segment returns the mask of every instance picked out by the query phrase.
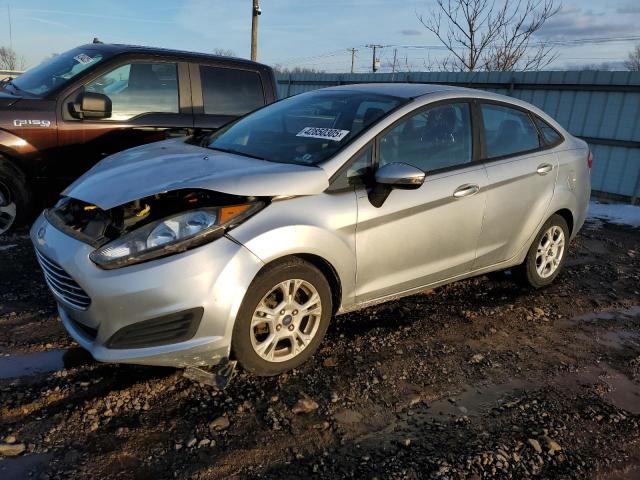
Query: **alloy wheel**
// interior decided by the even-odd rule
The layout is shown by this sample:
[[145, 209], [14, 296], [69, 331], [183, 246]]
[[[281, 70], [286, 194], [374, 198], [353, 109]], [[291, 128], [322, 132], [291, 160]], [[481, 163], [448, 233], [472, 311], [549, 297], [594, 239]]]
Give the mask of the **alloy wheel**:
[[256, 307], [252, 316], [250, 338], [254, 351], [263, 359], [270, 362], [284, 362], [297, 356], [308, 346], [315, 336], [319, 328], [322, 312], [322, 305], [319, 293], [311, 283], [300, 279], [290, 279], [275, 285], [262, 299]]
[[558, 268], [564, 255], [565, 247], [565, 236], [563, 230], [559, 226], [555, 225], [549, 228], [542, 236], [537, 248], [536, 259], [536, 271], [541, 278], [549, 278]]
[[0, 234], [2, 234], [9, 230], [16, 218], [17, 212], [17, 207], [15, 202], [11, 201], [10, 191], [5, 185], [0, 182]]

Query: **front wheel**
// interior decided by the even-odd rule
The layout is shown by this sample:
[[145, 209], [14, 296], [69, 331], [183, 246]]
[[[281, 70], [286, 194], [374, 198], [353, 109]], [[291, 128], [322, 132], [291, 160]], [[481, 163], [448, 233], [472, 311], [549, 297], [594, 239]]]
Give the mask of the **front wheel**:
[[569, 239], [569, 232], [567, 224], [563, 217], [554, 213], [541, 228], [527, 254], [525, 261], [514, 272], [526, 283], [535, 288], [540, 288], [549, 285], [559, 274], [566, 259]]
[[276, 375], [299, 366], [313, 355], [319, 346], [325, 334], [332, 315], [332, 298], [330, 286], [321, 271], [311, 264], [298, 258], [291, 258], [283, 262], [268, 266], [258, 275], [249, 288], [238, 313], [233, 331], [232, 350], [236, 358], [245, 369], [261, 376]]
[[0, 234], [7, 232], [14, 224], [25, 220], [28, 216], [30, 205], [30, 195], [26, 183], [25, 175], [0, 155]]

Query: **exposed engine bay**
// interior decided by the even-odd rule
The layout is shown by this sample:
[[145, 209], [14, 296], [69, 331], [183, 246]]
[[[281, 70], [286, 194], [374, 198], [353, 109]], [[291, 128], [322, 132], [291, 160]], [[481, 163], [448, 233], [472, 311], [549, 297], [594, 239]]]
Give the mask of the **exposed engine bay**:
[[232, 195], [200, 189], [181, 189], [157, 194], [118, 206], [108, 210], [104, 210], [99, 207], [71, 197], [62, 197], [55, 206], [45, 212], [47, 219], [57, 228], [74, 237], [97, 248], [134, 230], [145, 225], [172, 215], [204, 207], [218, 207], [245, 204], [256, 198]]

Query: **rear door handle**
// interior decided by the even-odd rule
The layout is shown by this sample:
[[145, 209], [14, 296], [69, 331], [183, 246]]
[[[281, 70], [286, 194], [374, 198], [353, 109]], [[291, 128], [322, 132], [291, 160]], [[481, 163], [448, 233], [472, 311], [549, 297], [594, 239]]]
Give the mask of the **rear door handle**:
[[454, 191], [453, 196], [456, 198], [460, 198], [464, 197], [471, 196], [479, 192], [480, 189], [478, 185], [474, 184], [465, 184], [460, 186]]
[[552, 165], [547, 163], [542, 163], [544, 164], [539, 165], [536, 171], [539, 175], [545, 175], [550, 172], [552, 171], [553, 167]]

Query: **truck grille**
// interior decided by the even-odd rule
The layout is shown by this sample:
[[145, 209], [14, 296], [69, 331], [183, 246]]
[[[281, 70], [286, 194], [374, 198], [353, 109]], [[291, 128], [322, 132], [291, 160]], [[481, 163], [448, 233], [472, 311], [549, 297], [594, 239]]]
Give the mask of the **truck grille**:
[[44, 276], [47, 284], [56, 297], [60, 299], [69, 306], [81, 310], [85, 310], [89, 307], [91, 300], [87, 294], [60, 265], [44, 256], [43, 254], [36, 250], [36, 255], [39, 263], [44, 273]]

